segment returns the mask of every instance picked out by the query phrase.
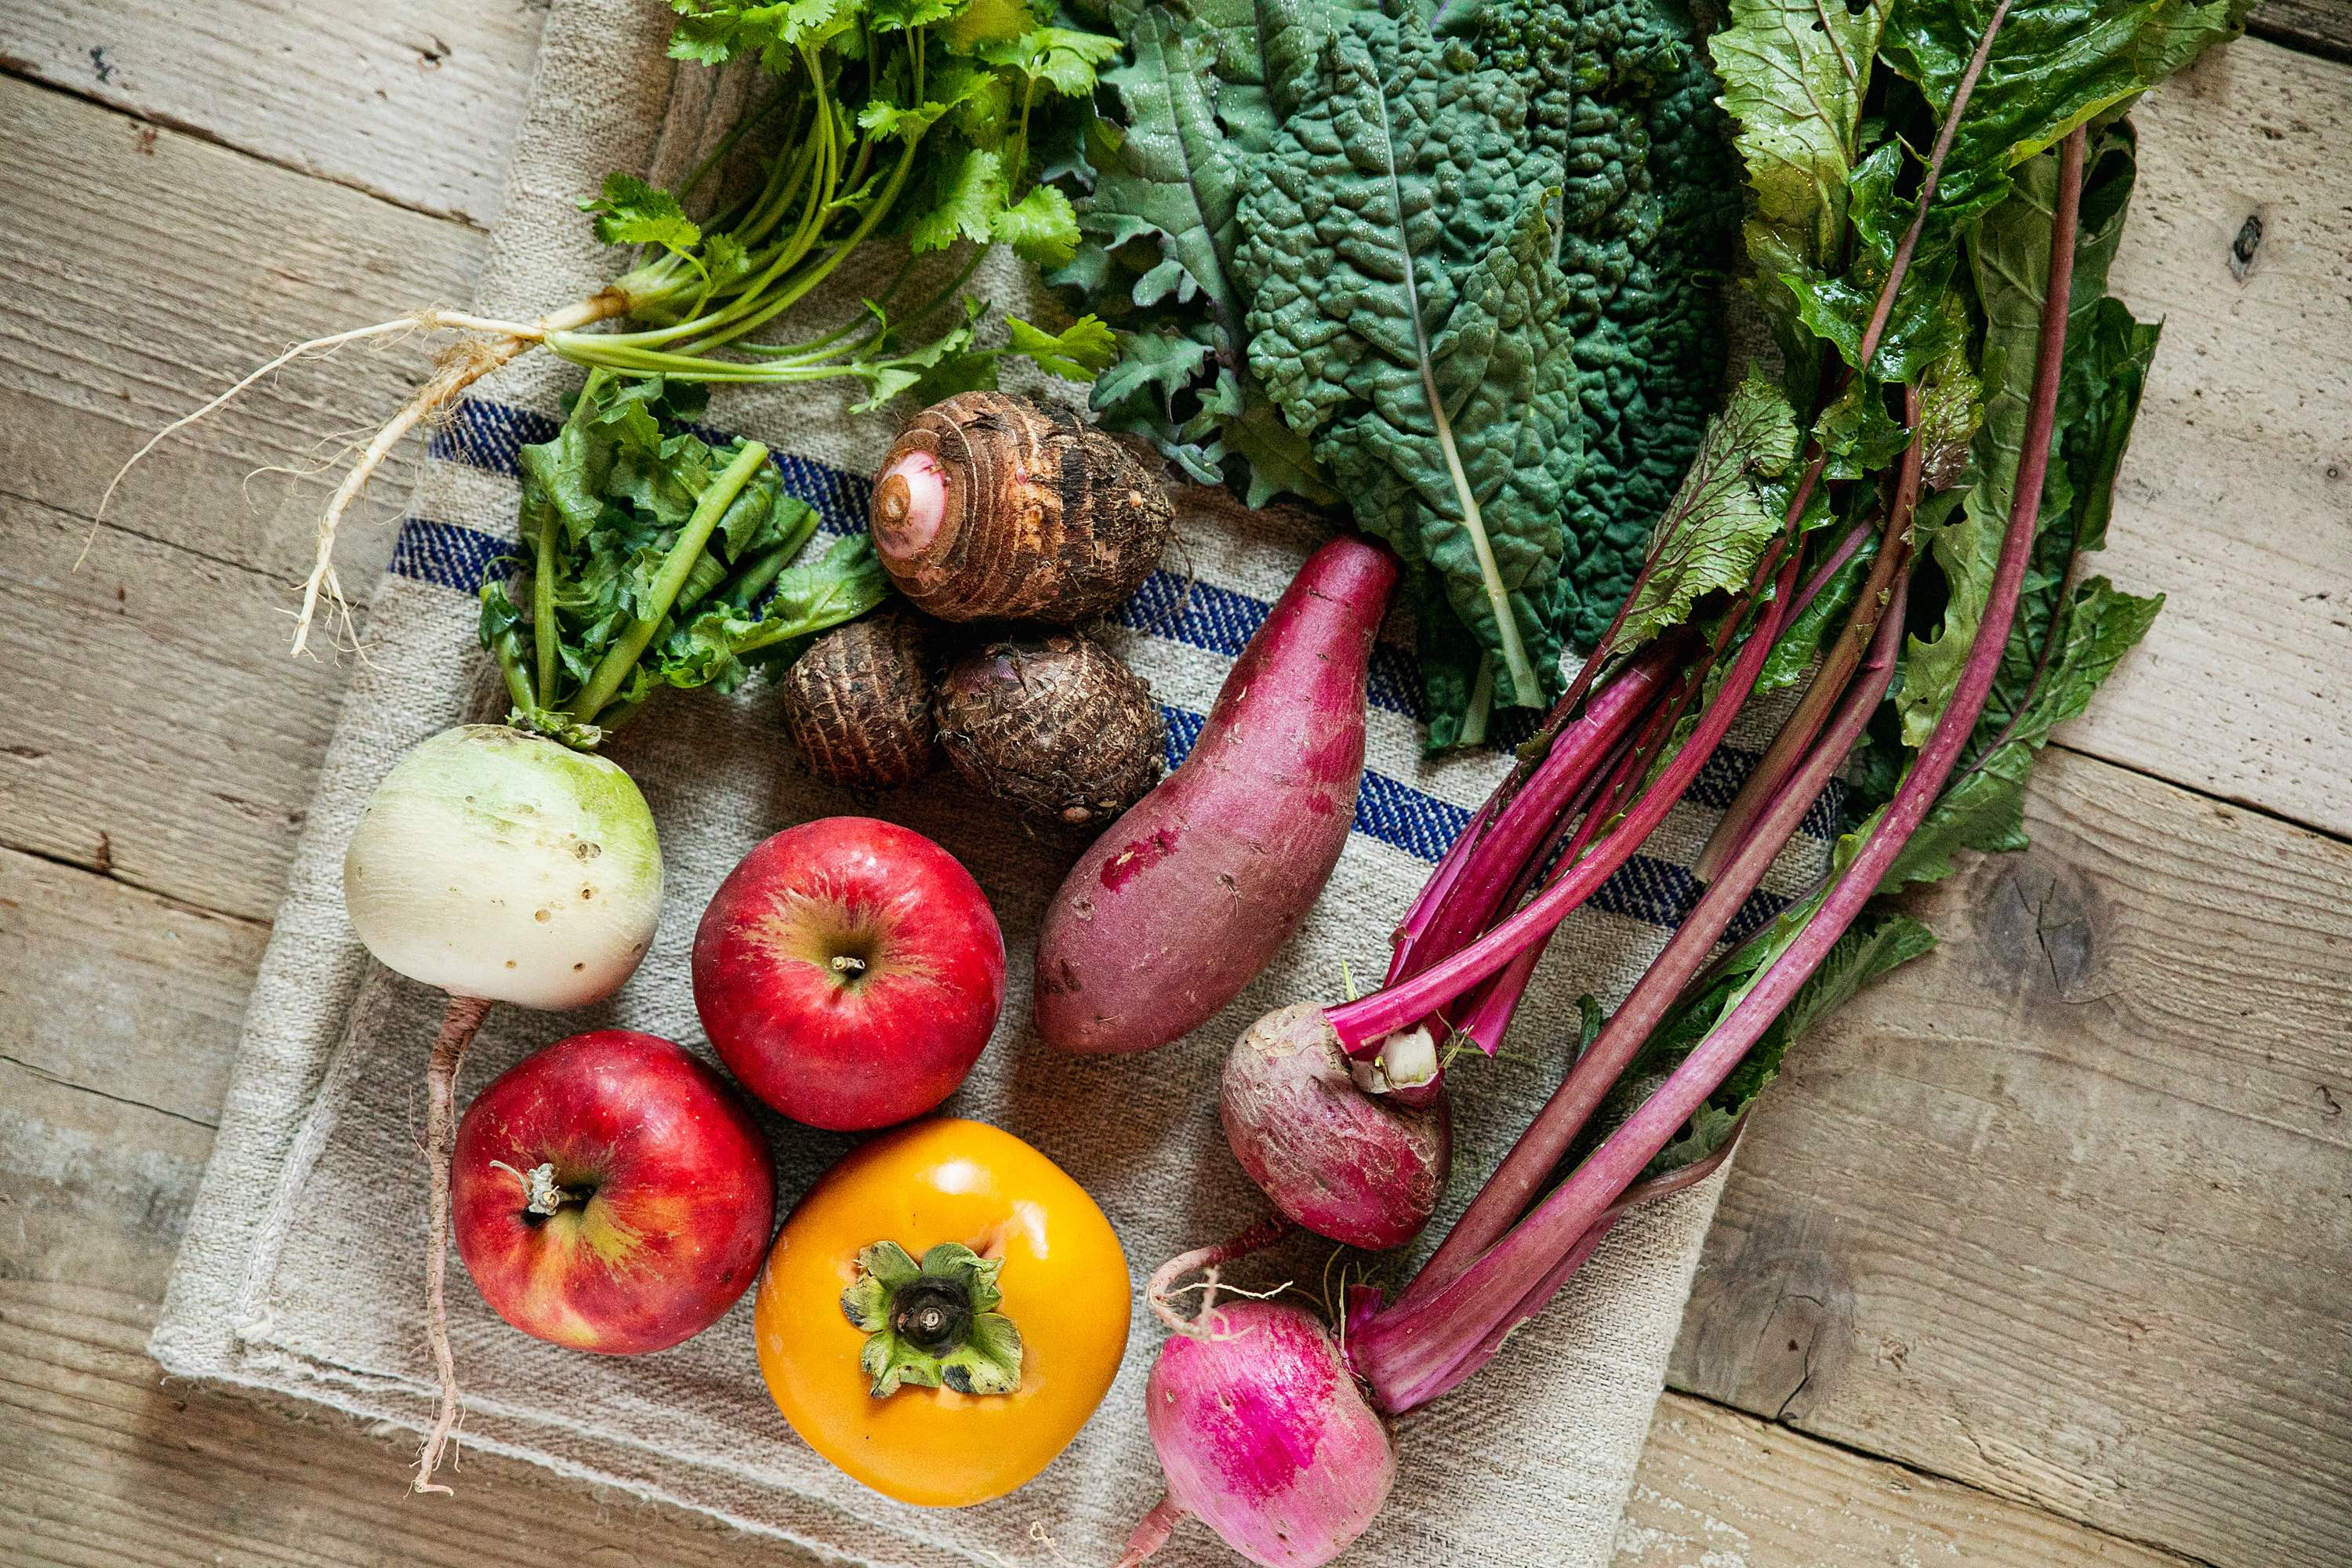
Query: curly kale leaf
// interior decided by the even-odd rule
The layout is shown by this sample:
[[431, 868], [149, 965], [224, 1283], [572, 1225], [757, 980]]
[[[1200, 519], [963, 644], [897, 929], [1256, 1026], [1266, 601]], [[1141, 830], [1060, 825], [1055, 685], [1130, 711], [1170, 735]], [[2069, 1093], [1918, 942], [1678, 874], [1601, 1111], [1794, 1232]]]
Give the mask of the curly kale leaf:
[[1198, 0], [1187, 5], [1120, 4], [1107, 7], [1108, 20], [1129, 38], [1129, 61], [1103, 79], [1117, 92], [1124, 126], [1106, 126], [1095, 140], [1096, 183], [1079, 205], [1084, 245], [1054, 281], [1079, 291], [1120, 327], [1121, 362], [1097, 384], [1092, 404], [1108, 426], [1143, 435], [1196, 481], [1233, 483], [1255, 506], [1286, 492], [1325, 505], [1339, 501], [1302, 438], [1284, 423], [1246, 366], [1245, 303], [1231, 273], [1234, 213], [1246, 157], [1274, 138], [1275, 121], [1266, 96], [1256, 7], [1244, 0]]
[[1238, 209], [1234, 271], [1249, 296], [1249, 362], [1294, 430], [1308, 435], [1366, 530], [1389, 541], [1416, 573], [1433, 574], [1453, 610], [1494, 663], [1496, 693], [1510, 704], [1538, 707], [1559, 688], [1561, 506], [1576, 474], [1580, 446], [1563, 274], [1553, 258], [1552, 196], [1558, 164], [1524, 139], [1525, 99], [1511, 78], [1413, 23], [1360, 12], [1334, 27], [1275, 143], [1254, 162]]

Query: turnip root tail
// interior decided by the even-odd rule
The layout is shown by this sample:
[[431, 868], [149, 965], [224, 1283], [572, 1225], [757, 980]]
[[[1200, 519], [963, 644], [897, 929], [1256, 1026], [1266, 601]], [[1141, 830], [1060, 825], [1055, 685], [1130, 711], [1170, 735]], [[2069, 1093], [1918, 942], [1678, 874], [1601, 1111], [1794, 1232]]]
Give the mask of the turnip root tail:
[[423, 1443], [413, 1488], [416, 1492], [449, 1494], [451, 1488], [431, 1481], [457, 1419], [457, 1386], [447, 1331], [445, 1300], [446, 1264], [451, 1238], [450, 1169], [456, 1130], [455, 1083], [464, 1055], [492, 1004], [487, 999], [452, 994], [429, 1062], [426, 1152], [431, 1211], [427, 1269], [427, 1331], [439, 1384], [439, 1405], [436, 1421]]
[[499, 321], [456, 311], [426, 308], [398, 318], [299, 342], [249, 373], [208, 402], [156, 432], [114, 474], [103, 492], [93, 521], [92, 541], [117, 489], [132, 468], [170, 436], [212, 416], [264, 377], [301, 357], [330, 352], [355, 342], [397, 336], [418, 331], [467, 334], [440, 356], [430, 379], [368, 443], [330, 501], [319, 525], [314, 563], [305, 583], [291, 649], [298, 656], [304, 651], [322, 599], [337, 620], [348, 627], [351, 616], [332, 567], [332, 549], [340, 520], [373, 475], [408, 433], [452, 404], [467, 387], [554, 334], [576, 331], [625, 313], [632, 305], [632, 296], [615, 285], [562, 310], [523, 322]]
[[1116, 1568], [1137, 1568], [1166, 1543], [1175, 1527], [1186, 1515], [1171, 1495], [1163, 1494], [1161, 1500], [1139, 1521]]
[[631, 301], [618, 288], [608, 288], [584, 300], [526, 324], [490, 321], [460, 313], [427, 310], [413, 318], [419, 326], [471, 334], [441, 353], [433, 375], [372, 438], [331, 497], [317, 528], [313, 564], [305, 583], [290, 650], [297, 657], [303, 654], [322, 598], [338, 622], [348, 626], [352, 616], [333, 569], [333, 551], [341, 518], [389, 455], [411, 431], [451, 405], [467, 388], [557, 332], [574, 331], [625, 312]]

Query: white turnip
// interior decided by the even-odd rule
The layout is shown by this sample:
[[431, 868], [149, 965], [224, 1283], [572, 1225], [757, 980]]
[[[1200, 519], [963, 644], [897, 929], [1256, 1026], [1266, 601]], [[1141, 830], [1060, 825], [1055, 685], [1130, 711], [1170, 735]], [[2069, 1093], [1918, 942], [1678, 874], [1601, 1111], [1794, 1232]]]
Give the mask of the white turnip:
[[466, 1049], [492, 1003], [552, 1009], [581, 1006], [612, 994], [635, 971], [650, 943], [657, 920], [663, 876], [654, 822], [642, 795], [618, 765], [542, 737], [499, 725], [467, 725], [433, 736], [402, 757], [365, 805], [342, 868], [346, 907], [360, 939], [387, 968], [450, 994], [443, 1026], [429, 1060], [426, 1148], [431, 1214], [427, 1274], [428, 1336], [440, 1384], [440, 1410], [421, 1450], [415, 1489], [446, 1491], [430, 1480], [457, 1417], [457, 1388], [443, 1292], [450, 1227], [450, 1167], [456, 1123], [455, 1080]]

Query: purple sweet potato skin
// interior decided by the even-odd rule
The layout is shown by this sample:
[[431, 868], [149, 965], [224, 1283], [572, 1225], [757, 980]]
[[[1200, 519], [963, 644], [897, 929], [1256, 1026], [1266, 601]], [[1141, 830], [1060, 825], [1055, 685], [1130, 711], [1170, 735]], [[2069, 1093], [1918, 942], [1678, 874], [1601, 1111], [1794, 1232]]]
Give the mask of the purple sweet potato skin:
[[1400, 569], [1386, 549], [1349, 535], [1327, 542], [1307, 560], [1234, 667], [1184, 764], [1114, 823], [1070, 871], [1046, 910], [1037, 946], [1034, 1014], [1040, 1036], [1057, 1047], [1083, 1054], [1150, 1050], [1190, 1033], [1231, 1002], [1297, 929], [1328, 878], [1350, 831], [1363, 764], [1369, 657]]

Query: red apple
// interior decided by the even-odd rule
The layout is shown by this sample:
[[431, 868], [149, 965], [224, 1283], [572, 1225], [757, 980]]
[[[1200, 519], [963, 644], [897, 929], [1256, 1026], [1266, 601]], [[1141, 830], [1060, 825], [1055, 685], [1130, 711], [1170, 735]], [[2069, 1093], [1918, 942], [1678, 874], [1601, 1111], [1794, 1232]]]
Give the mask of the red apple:
[[721, 1318], [754, 1279], [774, 1222], [773, 1168], [765, 1139], [745, 1103], [715, 1070], [670, 1040], [614, 1028], [571, 1037], [524, 1059], [490, 1084], [466, 1111], [457, 1131], [451, 1176], [456, 1239], [463, 1261], [484, 1298], [506, 1321], [531, 1335], [572, 1348], [624, 1355], [661, 1350], [688, 1339]]
[[760, 1100], [799, 1121], [834, 1131], [859, 1131], [898, 1123], [934, 1108], [961, 1084], [992, 1034], [1003, 1002], [1005, 957], [1001, 930], [981, 889], [961, 864], [934, 842], [905, 827], [871, 818], [833, 817], [787, 829], [756, 847], [720, 885], [699, 925], [692, 959], [693, 988], [700, 1019], [724, 1063]]

